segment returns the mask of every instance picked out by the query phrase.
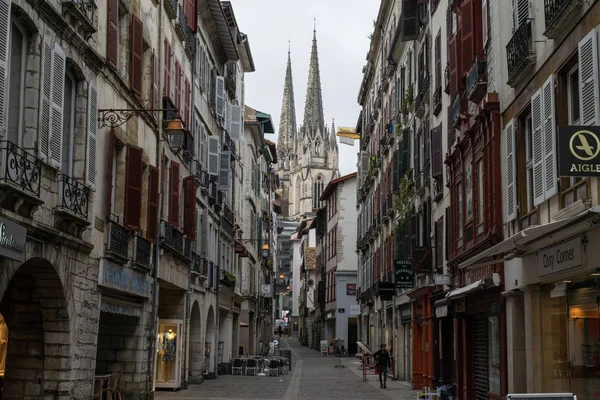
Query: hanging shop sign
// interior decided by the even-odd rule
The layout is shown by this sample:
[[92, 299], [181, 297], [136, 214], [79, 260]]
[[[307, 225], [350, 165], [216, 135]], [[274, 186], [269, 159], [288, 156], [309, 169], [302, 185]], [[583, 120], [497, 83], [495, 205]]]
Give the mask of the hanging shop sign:
[[356, 296], [356, 284], [352, 284], [354, 283], [350, 284], [346, 284], [346, 291], [348, 296]]
[[447, 285], [451, 285], [452, 278], [451, 275], [441, 275], [439, 274], [434, 276], [434, 281], [436, 286]]
[[600, 127], [590, 126], [564, 126], [558, 128], [558, 144], [557, 148], [558, 156], [558, 165], [559, 175], [564, 177], [571, 176], [577, 177], [590, 176], [595, 177], [600, 176]]
[[582, 248], [581, 237], [576, 237], [576, 238], [566, 241], [538, 252], [537, 256], [538, 260], [538, 274], [540, 277], [567, 270], [578, 267], [582, 265]]
[[100, 264], [98, 280], [98, 285], [106, 287], [130, 294], [147, 298], [150, 298], [151, 281], [149, 276], [126, 267], [116, 265], [111, 263], [104, 259], [100, 259]]
[[271, 297], [271, 285], [269, 284], [262, 284], [261, 287], [261, 295], [265, 297]]
[[0, 218], [0, 257], [5, 257], [17, 261], [24, 261], [25, 259], [27, 229], [26, 228], [18, 224], [3, 218]]
[[413, 272], [418, 273], [425, 273], [432, 272], [432, 262], [431, 247], [417, 247], [412, 250], [412, 266]]
[[394, 282], [379, 282], [377, 285], [377, 291], [378, 295], [381, 299], [382, 300], [392, 300], [396, 293], [396, 289], [395, 284]]
[[397, 289], [410, 289], [414, 288], [414, 274], [412, 268], [412, 260], [395, 260], [394, 264], [395, 274], [395, 284]]

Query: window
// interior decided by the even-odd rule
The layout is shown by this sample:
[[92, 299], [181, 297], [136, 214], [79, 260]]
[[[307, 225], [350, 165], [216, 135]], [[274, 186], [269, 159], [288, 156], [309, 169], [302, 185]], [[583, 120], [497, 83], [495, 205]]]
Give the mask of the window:
[[465, 162], [465, 189], [466, 205], [465, 222], [469, 222], [473, 216], [473, 182], [472, 159], [470, 155]]
[[484, 181], [484, 166], [483, 159], [480, 159], [477, 163], [477, 189], [478, 197], [477, 195], [478, 209], [478, 234], [483, 233], [484, 229]]
[[8, 111], [5, 121], [7, 129], [7, 139], [18, 146], [21, 146], [21, 141], [23, 133], [23, 124], [24, 86], [26, 67], [27, 43], [27, 37], [23, 29], [13, 22], [11, 25], [10, 50], [10, 59], [8, 67], [9, 84]]
[[462, 181], [457, 184], [457, 226], [458, 228], [457, 237], [458, 247], [462, 246], [463, 226], [463, 185]]
[[488, 0], [483, 0], [482, 3], [482, 39], [484, 49], [486, 45], [488, 40], [488, 31], [489, 27], [488, 20]]
[[69, 176], [73, 176], [73, 159], [74, 137], [75, 115], [76, 111], [75, 107], [76, 99], [76, 90], [77, 82], [71, 72], [67, 70], [65, 76], [63, 112], [62, 153], [62, 159], [61, 172]]
[[534, 191], [533, 184], [534, 186], [533, 167], [533, 142], [532, 119], [530, 113], [526, 115], [524, 123], [524, 128], [526, 153], [525, 165], [526, 163], [526, 182], [527, 192], [526, 190], [527, 199], [525, 213], [528, 213], [534, 210]]
[[500, 385], [501, 378], [500, 359], [500, 341], [499, 337], [500, 329], [498, 316], [490, 316], [488, 319], [488, 372], [489, 392], [501, 394]]

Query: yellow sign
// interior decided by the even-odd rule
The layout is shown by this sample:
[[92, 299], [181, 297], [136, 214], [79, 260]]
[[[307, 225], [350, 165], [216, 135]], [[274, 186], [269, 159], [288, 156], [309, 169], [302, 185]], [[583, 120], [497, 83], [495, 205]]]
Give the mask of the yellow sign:
[[338, 129], [336, 135], [342, 137], [346, 137], [352, 139], [359, 139], [360, 137], [357, 133], [356, 135], [355, 129], [351, 127], [338, 127]]

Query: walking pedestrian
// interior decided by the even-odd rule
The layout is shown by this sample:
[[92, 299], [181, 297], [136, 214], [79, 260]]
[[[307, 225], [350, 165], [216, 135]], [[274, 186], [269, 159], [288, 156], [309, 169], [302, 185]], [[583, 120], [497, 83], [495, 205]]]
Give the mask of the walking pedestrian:
[[278, 326], [278, 330], [279, 338], [281, 339], [283, 331], [282, 326], [280, 325]]
[[390, 354], [386, 349], [386, 344], [381, 343], [379, 350], [373, 354], [374, 356], [379, 374], [380, 388], [387, 388], [387, 378], [388, 368], [391, 368], [391, 358]]

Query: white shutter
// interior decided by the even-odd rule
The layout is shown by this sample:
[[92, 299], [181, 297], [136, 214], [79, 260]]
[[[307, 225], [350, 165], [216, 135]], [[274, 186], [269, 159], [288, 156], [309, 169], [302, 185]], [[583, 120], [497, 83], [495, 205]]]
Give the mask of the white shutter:
[[86, 169], [86, 184], [94, 190], [95, 190], [97, 170], [97, 160], [96, 156], [97, 152], [97, 142], [98, 116], [97, 89], [95, 83], [90, 81], [88, 88], [88, 129], [87, 146]]
[[200, 226], [200, 248], [199, 250], [201, 257], [208, 257], [208, 242], [207, 238], [210, 233], [208, 229], [209, 228], [208, 221], [208, 210], [204, 208], [204, 212], [202, 214]]
[[512, 120], [505, 126], [506, 146], [507, 168], [507, 175], [506, 179], [507, 185], [506, 193], [507, 197], [506, 201], [507, 213], [507, 222], [514, 220], [517, 216], [516, 168], [515, 151], [515, 133], [514, 120]]
[[531, 97], [532, 132], [533, 134], [532, 140], [533, 146], [533, 187], [534, 205], [536, 206], [540, 204], [544, 201], [544, 156], [544, 149], [542, 123], [542, 103], [541, 88]]
[[[158, 88], [159, 76], [160, 72], [159, 65], [159, 58], [155, 52], [153, 59], [153, 72], [152, 76], [154, 77], [154, 82], [152, 82], [153, 87], [152, 90], [154, 94], [153, 99], [153, 104], [150, 106], [154, 109], [157, 110], [160, 108], [159, 103], [159, 98], [161, 95]], [[156, 120], [158, 120], [158, 111], [154, 111], [153, 115]]]
[[50, 164], [56, 168], [60, 168], [62, 161], [63, 120], [64, 87], [65, 75], [65, 64], [66, 60], [64, 52], [57, 42], [55, 43], [53, 56], [52, 77], [51, 107], [50, 140]]
[[209, 175], [218, 175], [219, 171], [219, 137], [210, 135], [208, 138], [208, 163], [207, 167]]
[[199, 136], [200, 146], [200, 150], [199, 159], [202, 165], [205, 169], [207, 165], [206, 160], [207, 155], [206, 148], [206, 135], [204, 127], [201, 123], [200, 125], [200, 132]]
[[41, 75], [40, 102], [40, 113], [38, 127], [39, 134], [38, 143], [38, 150], [39, 156], [44, 162], [48, 162], [50, 154], [49, 148], [50, 144], [50, 117], [52, 86], [52, 73], [53, 43], [48, 39], [44, 39], [43, 48], [41, 59], [42, 71]]
[[513, 31], [515, 30], [525, 22], [526, 22], [529, 17], [530, 13], [530, 0], [513, 0]]
[[583, 38], [579, 43], [578, 47], [579, 69], [580, 105], [581, 111], [581, 125], [587, 126], [600, 124], [599, 119], [600, 112], [599, 107], [598, 71], [597, 38], [596, 29], [592, 29], [590, 33]]
[[4, 133], [5, 127], [6, 97], [7, 87], [6, 88], [8, 65], [7, 67], [8, 53], [8, 49], [9, 45], [8, 41], [10, 29], [11, 1], [9, 0], [0, 0], [0, 133]]
[[242, 133], [242, 123], [241, 106], [230, 104], [229, 117], [229, 122], [228, 131], [230, 136], [232, 140], [236, 140], [237, 141], [241, 139]]
[[231, 152], [229, 151], [221, 151], [220, 154], [219, 167], [218, 184], [220, 190], [227, 191], [231, 190], [231, 174], [230, 176], [231, 168], [230, 170]]
[[556, 143], [556, 129], [554, 113], [555, 113], [554, 92], [554, 82], [552, 74], [544, 84], [542, 88], [543, 125], [544, 147], [545, 192], [545, 199], [547, 200], [557, 193], [557, 176]]
[[216, 76], [215, 95], [215, 107], [216, 115], [220, 117], [224, 117], [225, 113], [225, 97], [224, 78], [221, 76]]
[[202, 219], [202, 211], [199, 205], [197, 203], [196, 205], [196, 238], [193, 243], [193, 251], [197, 253], [197, 254], [201, 254], [201, 235], [202, 231], [201, 227]]

